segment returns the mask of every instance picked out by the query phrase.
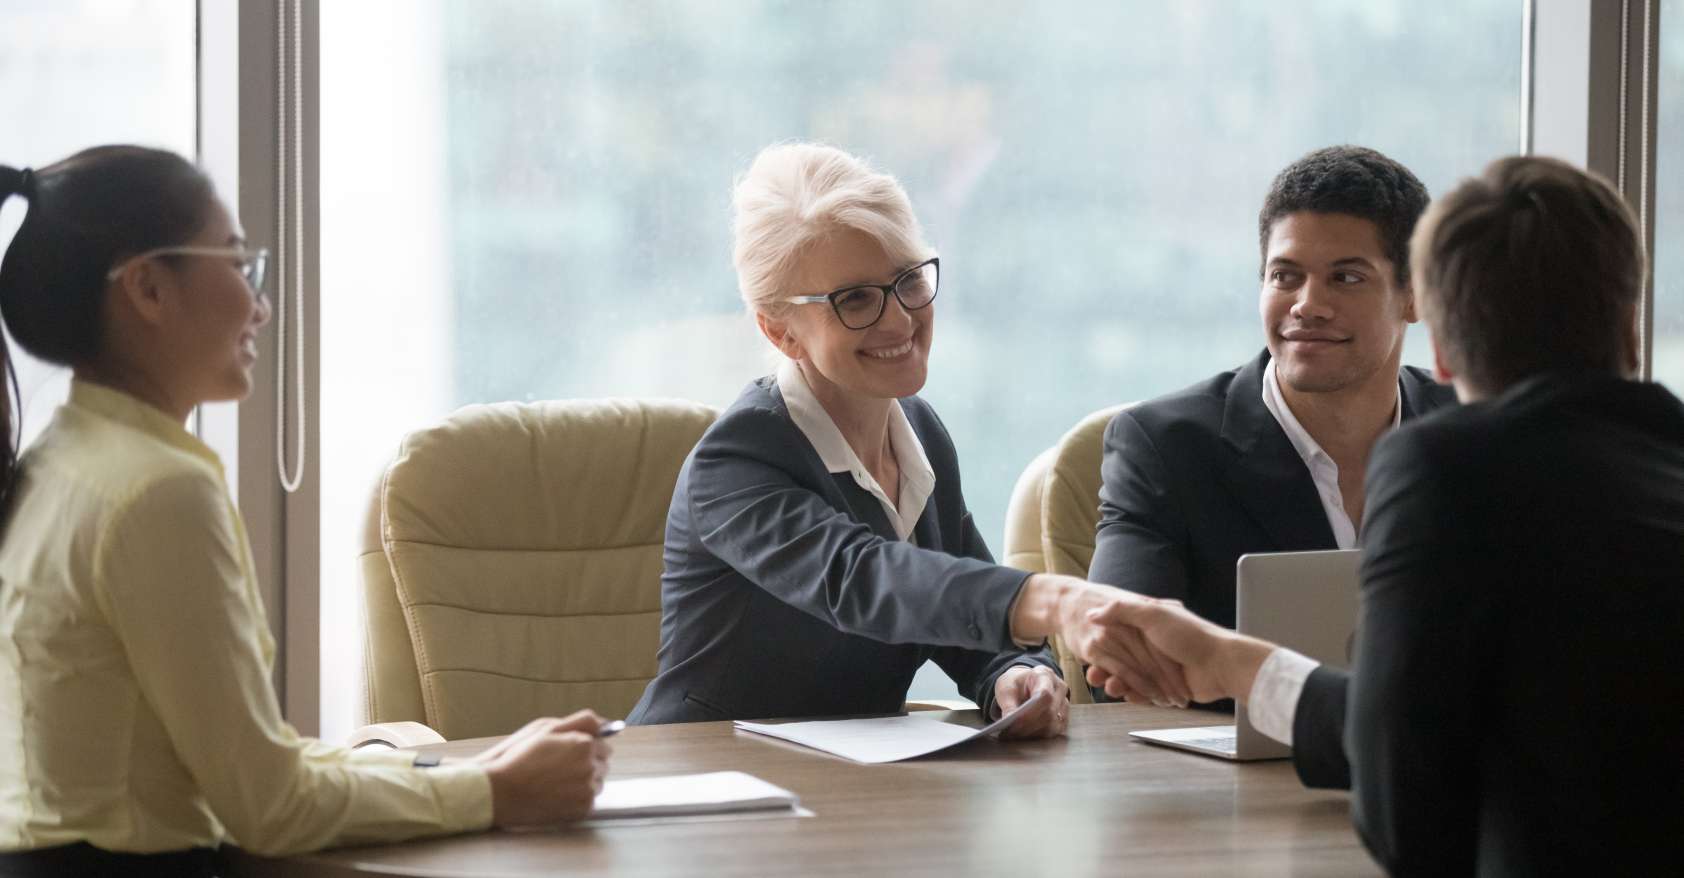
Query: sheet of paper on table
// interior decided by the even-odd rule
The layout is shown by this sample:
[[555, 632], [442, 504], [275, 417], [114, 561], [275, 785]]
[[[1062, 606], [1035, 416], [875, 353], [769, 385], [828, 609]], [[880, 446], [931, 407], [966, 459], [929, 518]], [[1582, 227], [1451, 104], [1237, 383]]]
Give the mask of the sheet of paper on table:
[[1043, 691], [998, 720], [980, 729], [930, 719], [914, 714], [896, 717], [798, 722], [775, 724], [735, 721], [738, 729], [785, 740], [861, 763], [878, 764], [904, 760], [926, 755], [1006, 729], [1050, 696]]
[[600, 820], [796, 809], [800, 800], [794, 793], [742, 772], [726, 771], [700, 774], [654, 777], [606, 781], [587, 820]]

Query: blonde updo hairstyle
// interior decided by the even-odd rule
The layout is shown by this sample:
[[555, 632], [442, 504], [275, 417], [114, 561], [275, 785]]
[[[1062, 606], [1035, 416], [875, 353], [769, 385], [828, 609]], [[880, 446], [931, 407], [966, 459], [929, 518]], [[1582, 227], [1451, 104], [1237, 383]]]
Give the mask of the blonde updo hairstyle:
[[741, 296], [752, 314], [781, 318], [792, 306], [782, 300], [790, 296], [822, 294], [829, 291], [795, 289], [802, 259], [811, 248], [831, 234], [844, 229], [858, 230], [879, 242], [896, 266], [910, 266], [935, 255], [923, 235], [904, 188], [893, 176], [874, 170], [866, 161], [834, 147], [812, 143], [779, 143], [761, 150], [746, 172], [737, 179], [734, 190], [733, 257]]

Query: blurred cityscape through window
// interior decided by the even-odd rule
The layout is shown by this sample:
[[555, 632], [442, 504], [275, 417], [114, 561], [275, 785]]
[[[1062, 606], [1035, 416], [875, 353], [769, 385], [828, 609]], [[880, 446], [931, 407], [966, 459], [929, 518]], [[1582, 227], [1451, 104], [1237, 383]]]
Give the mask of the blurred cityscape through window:
[[[723, 406], [773, 362], [739, 301], [730, 261], [730, 184], [763, 145], [794, 138], [823, 140], [867, 157], [903, 180], [942, 260], [943, 282], [927, 397], [945, 421], [959, 449], [968, 504], [997, 555], [1011, 486], [1023, 467], [1084, 415], [1103, 406], [1160, 395], [1245, 361], [1261, 349], [1256, 213], [1274, 173], [1310, 149], [1343, 142], [1373, 146], [1410, 166], [1435, 193], [1518, 147], [1522, 8], [1518, 0], [1109, 3], [970, 0], [533, 2], [529, 0], [371, 0], [322, 6], [322, 393], [324, 730], [349, 727], [355, 676], [328, 672], [357, 662], [354, 539], [369, 487], [405, 432], [472, 402], [606, 396], [678, 396]], [[936, 672], [921, 676], [914, 697], [953, 696]], [[1425, 332], [1415, 329], [1405, 358], [1426, 363]]]

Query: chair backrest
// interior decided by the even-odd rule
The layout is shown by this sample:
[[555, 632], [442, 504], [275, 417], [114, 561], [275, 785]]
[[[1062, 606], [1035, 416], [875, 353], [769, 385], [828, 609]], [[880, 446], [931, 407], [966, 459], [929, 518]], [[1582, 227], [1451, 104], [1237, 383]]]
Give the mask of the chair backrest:
[[396, 722], [426, 722], [426, 711], [423, 703], [412, 640], [383, 543], [382, 510], [386, 467], [382, 467], [366, 504], [358, 551], [358, 567], [364, 631], [362, 694], [357, 720], [359, 725]]
[[704, 405], [682, 401], [611, 399], [469, 406], [406, 438], [376, 492], [361, 560], [366, 613], [368, 722], [421, 720], [449, 739], [508, 733], [536, 715], [558, 715], [588, 707], [610, 717], [627, 714], [656, 670], [664, 525], [680, 466], [717, 413]]
[[1042, 496], [1046, 478], [1058, 448], [1053, 447], [1045, 450], [1031, 461], [1017, 480], [1008, 503], [1002, 549], [1002, 564], [1034, 573], [1047, 572], [1042, 542]]
[[[1104, 432], [1110, 420], [1133, 403], [1108, 407], [1087, 415], [1068, 431], [1051, 451], [1051, 459], [1042, 482], [1039, 508], [1042, 555], [1045, 572], [1086, 578], [1095, 547], [1095, 535], [1099, 517], [1099, 495]], [[1083, 664], [1066, 646], [1061, 638], [1054, 637], [1053, 648], [1070, 688], [1073, 703], [1089, 703], [1092, 699], [1083, 677]]]
[[1087, 415], [1066, 433], [1057, 446], [1042, 490], [1042, 544], [1048, 572], [1085, 578], [1094, 553], [1096, 528], [1098, 523], [1104, 431], [1111, 418], [1133, 403], [1108, 407]]

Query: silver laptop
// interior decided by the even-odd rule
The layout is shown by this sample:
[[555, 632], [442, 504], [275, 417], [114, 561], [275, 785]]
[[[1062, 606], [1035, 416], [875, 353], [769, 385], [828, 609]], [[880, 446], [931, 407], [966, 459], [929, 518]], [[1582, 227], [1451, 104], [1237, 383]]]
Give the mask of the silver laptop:
[[[1238, 559], [1236, 593], [1237, 629], [1242, 633], [1283, 645], [1322, 663], [1339, 668], [1349, 668], [1358, 608], [1358, 550], [1247, 554]], [[1249, 722], [1244, 705], [1237, 708], [1234, 724], [1131, 732], [1131, 736], [1153, 743], [1239, 761], [1286, 758], [1292, 750], [1257, 731]]]

